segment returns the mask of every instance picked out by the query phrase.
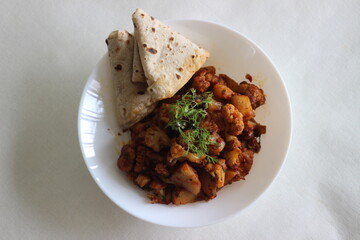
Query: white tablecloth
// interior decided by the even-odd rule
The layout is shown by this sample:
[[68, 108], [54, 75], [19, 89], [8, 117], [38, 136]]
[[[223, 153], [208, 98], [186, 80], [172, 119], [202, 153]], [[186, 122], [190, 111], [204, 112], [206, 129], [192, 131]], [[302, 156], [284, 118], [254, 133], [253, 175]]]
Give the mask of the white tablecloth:
[[[360, 167], [359, 163], [360, 125], [360, 1], [250, 1], [159, 1], [122, 0], [104, 1], [41, 1], [1, 0], [0, 5], [0, 122], [0, 239], [207, 239], [360, 239]], [[104, 39], [113, 29], [132, 29], [131, 14], [138, 6], [160, 19], [190, 18], [214, 21], [232, 27], [256, 42], [272, 59], [284, 78], [292, 102], [293, 114], [293, 137], [287, 160], [279, 176], [267, 192], [254, 204], [237, 217], [219, 224], [196, 229], [177, 229], [158, 226], [141, 221], [124, 212], [108, 199], [95, 184], [87, 170], [82, 158], [77, 139], [77, 109], [83, 87], [90, 72], [106, 50]]]

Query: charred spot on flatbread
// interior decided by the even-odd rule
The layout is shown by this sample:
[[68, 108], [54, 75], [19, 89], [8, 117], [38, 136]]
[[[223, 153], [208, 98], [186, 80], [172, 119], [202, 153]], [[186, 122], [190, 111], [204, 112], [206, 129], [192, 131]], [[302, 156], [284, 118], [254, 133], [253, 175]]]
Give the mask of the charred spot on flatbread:
[[122, 65], [120, 64], [118, 64], [114, 67], [116, 71], [121, 71], [122, 69]]
[[182, 77], [180, 75], [176, 74], [175, 74], [177, 79], [180, 79]]
[[146, 50], [152, 54], [156, 54], [157, 52], [157, 50], [153, 48], [147, 48]]
[[154, 31], [155, 33], [155, 28], [151, 28], [153, 33]]

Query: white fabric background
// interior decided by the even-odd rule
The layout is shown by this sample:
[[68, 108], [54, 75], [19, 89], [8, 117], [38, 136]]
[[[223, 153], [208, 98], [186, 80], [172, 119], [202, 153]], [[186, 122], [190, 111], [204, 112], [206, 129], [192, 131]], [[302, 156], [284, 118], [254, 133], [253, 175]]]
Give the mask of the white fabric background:
[[[360, 1], [352, 1], [236, 1], [134, 1], [117, 0], [109, 1], [41, 1], [1, 0], [0, 5], [0, 122], [0, 239], [251, 239], [360, 239], [360, 168], [359, 164], [360, 130], [360, 96], [359, 92], [360, 58]], [[76, 123], [78, 105], [82, 89], [89, 74], [106, 49], [104, 38], [114, 29], [122, 28], [132, 29], [131, 13], [139, 6], [160, 19], [192, 18], [212, 21], [227, 25], [239, 31], [257, 43], [272, 59], [284, 78], [292, 102], [293, 114], [293, 137], [287, 161], [279, 176], [267, 192], [253, 205], [238, 216], [220, 224], [194, 229], [176, 229], [157, 226], [139, 220], [127, 214], [110, 201], [100, 190], [90, 176], [82, 159], [78, 143]]]

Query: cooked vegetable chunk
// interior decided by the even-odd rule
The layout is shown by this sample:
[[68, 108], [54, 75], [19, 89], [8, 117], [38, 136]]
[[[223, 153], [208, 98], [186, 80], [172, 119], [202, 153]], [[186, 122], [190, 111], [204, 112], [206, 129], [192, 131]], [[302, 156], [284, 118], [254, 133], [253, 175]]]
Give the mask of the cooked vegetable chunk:
[[166, 133], [158, 127], [156, 126], [152, 126], [146, 130], [145, 137], [145, 143], [148, 147], [152, 148], [155, 152], [159, 152], [163, 147], [171, 145], [170, 144], [170, 140]]
[[217, 194], [217, 185], [216, 178], [212, 176], [211, 175], [210, 173], [205, 171], [201, 171], [200, 175], [201, 185], [201, 189], [208, 198], [211, 199], [215, 198]]
[[184, 188], [190, 192], [196, 195], [200, 192], [201, 184], [197, 173], [194, 168], [191, 167], [188, 163], [184, 162], [175, 170], [171, 177], [171, 181], [176, 185]]
[[256, 86], [256, 85], [248, 83], [244, 81], [240, 83], [239, 93], [245, 95], [249, 97], [253, 110], [260, 106], [264, 104], [266, 99], [265, 100], [265, 96], [263, 90]]
[[249, 97], [244, 95], [235, 94], [231, 99], [231, 103], [238, 109], [243, 116], [244, 119], [250, 119], [254, 117], [255, 117], [255, 112], [253, 111]]
[[235, 148], [230, 151], [225, 153], [224, 156], [224, 157], [226, 161], [227, 166], [231, 168], [237, 168], [240, 164], [239, 155], [241, 154], [241, 150], [239, 148]]
[[213, 92], [215, 97], [220, 100], [227, 100], [231, 99], [231, 97], [235, 94], [231, 89], [224, 85], [220, 84], [216, 84], [213, 89]]
[[233, 182], [233, 181], [237, 178], [235, 177], [240, 175], [238, 171], [232, 170], [227, 170], [225, 174], [225, 184], [229, 184]]
[[172, 196], [172, 202], [176, 205], [181, 205], [194, 202], [196, 199], [196, 195], [184, 189], [182, 189], [178, 188], [174, 190]]
[[126, 172], [130, 172], [133, 166], [134, 161], [136, 156], [133, 148], [130, 144], [126, 144], [122, 149], [121, 155], [119, 156], [117, 164], [120, 169]]
[[232, 135], [239, 135], [242, 133], [244, 126], [243, 117], [239, 110], [235, 108], [235, 106], [231, 104], [225, 104], [227, 105], [223, 106], [222, 111], [223, 116], [227, 124], [228, 129], [227, 130], [228, 133]]
[[148, 177], [144, 175], [140, 174], [140, 176], [139, 174], [135, 180], [136, 184], [140, 187], [142, 188], [143, 187], [149, 183], [151, 179]]

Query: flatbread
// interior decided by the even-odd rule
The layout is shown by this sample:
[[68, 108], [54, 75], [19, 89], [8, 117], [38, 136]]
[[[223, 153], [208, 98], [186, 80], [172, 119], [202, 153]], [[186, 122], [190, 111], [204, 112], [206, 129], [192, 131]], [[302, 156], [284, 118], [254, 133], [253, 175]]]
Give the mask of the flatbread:
[[209, 56], [208, 52], [201, 48], [191, 41], [170, 28], [145, 12], [138, 8], [132, 16], [134, 27], [134, 32], [137, 42], [141, 61], [148, 85], [148, 91], [151, 95], [153, 100], [156, 101], [171, 97], [181, 88], [185, 85], [192, 76], [205, 62]]
[[136, 40], [135, 38], [134, 41], [134, 48], [133, 63], [133, 67], [132, 82], [139, 82], [146, 83], [146, 80], [143, 68], [141, 62], [138, 47]]
[[113, 31], [106, 40], [108, 47], [109, 58], [112, 71], [116, 102], [116, 114], [119, 124], [123, 127], [128, 127], [142, 119], [148, 114], [153, 111], [156, 105], [151, 99], [150, 94], [146, 91], [147, 87], [147, 84], [141, 83], [132, 83], [132, 76], [133, 55], [134, 47], [134, 37], [126, 31]]

